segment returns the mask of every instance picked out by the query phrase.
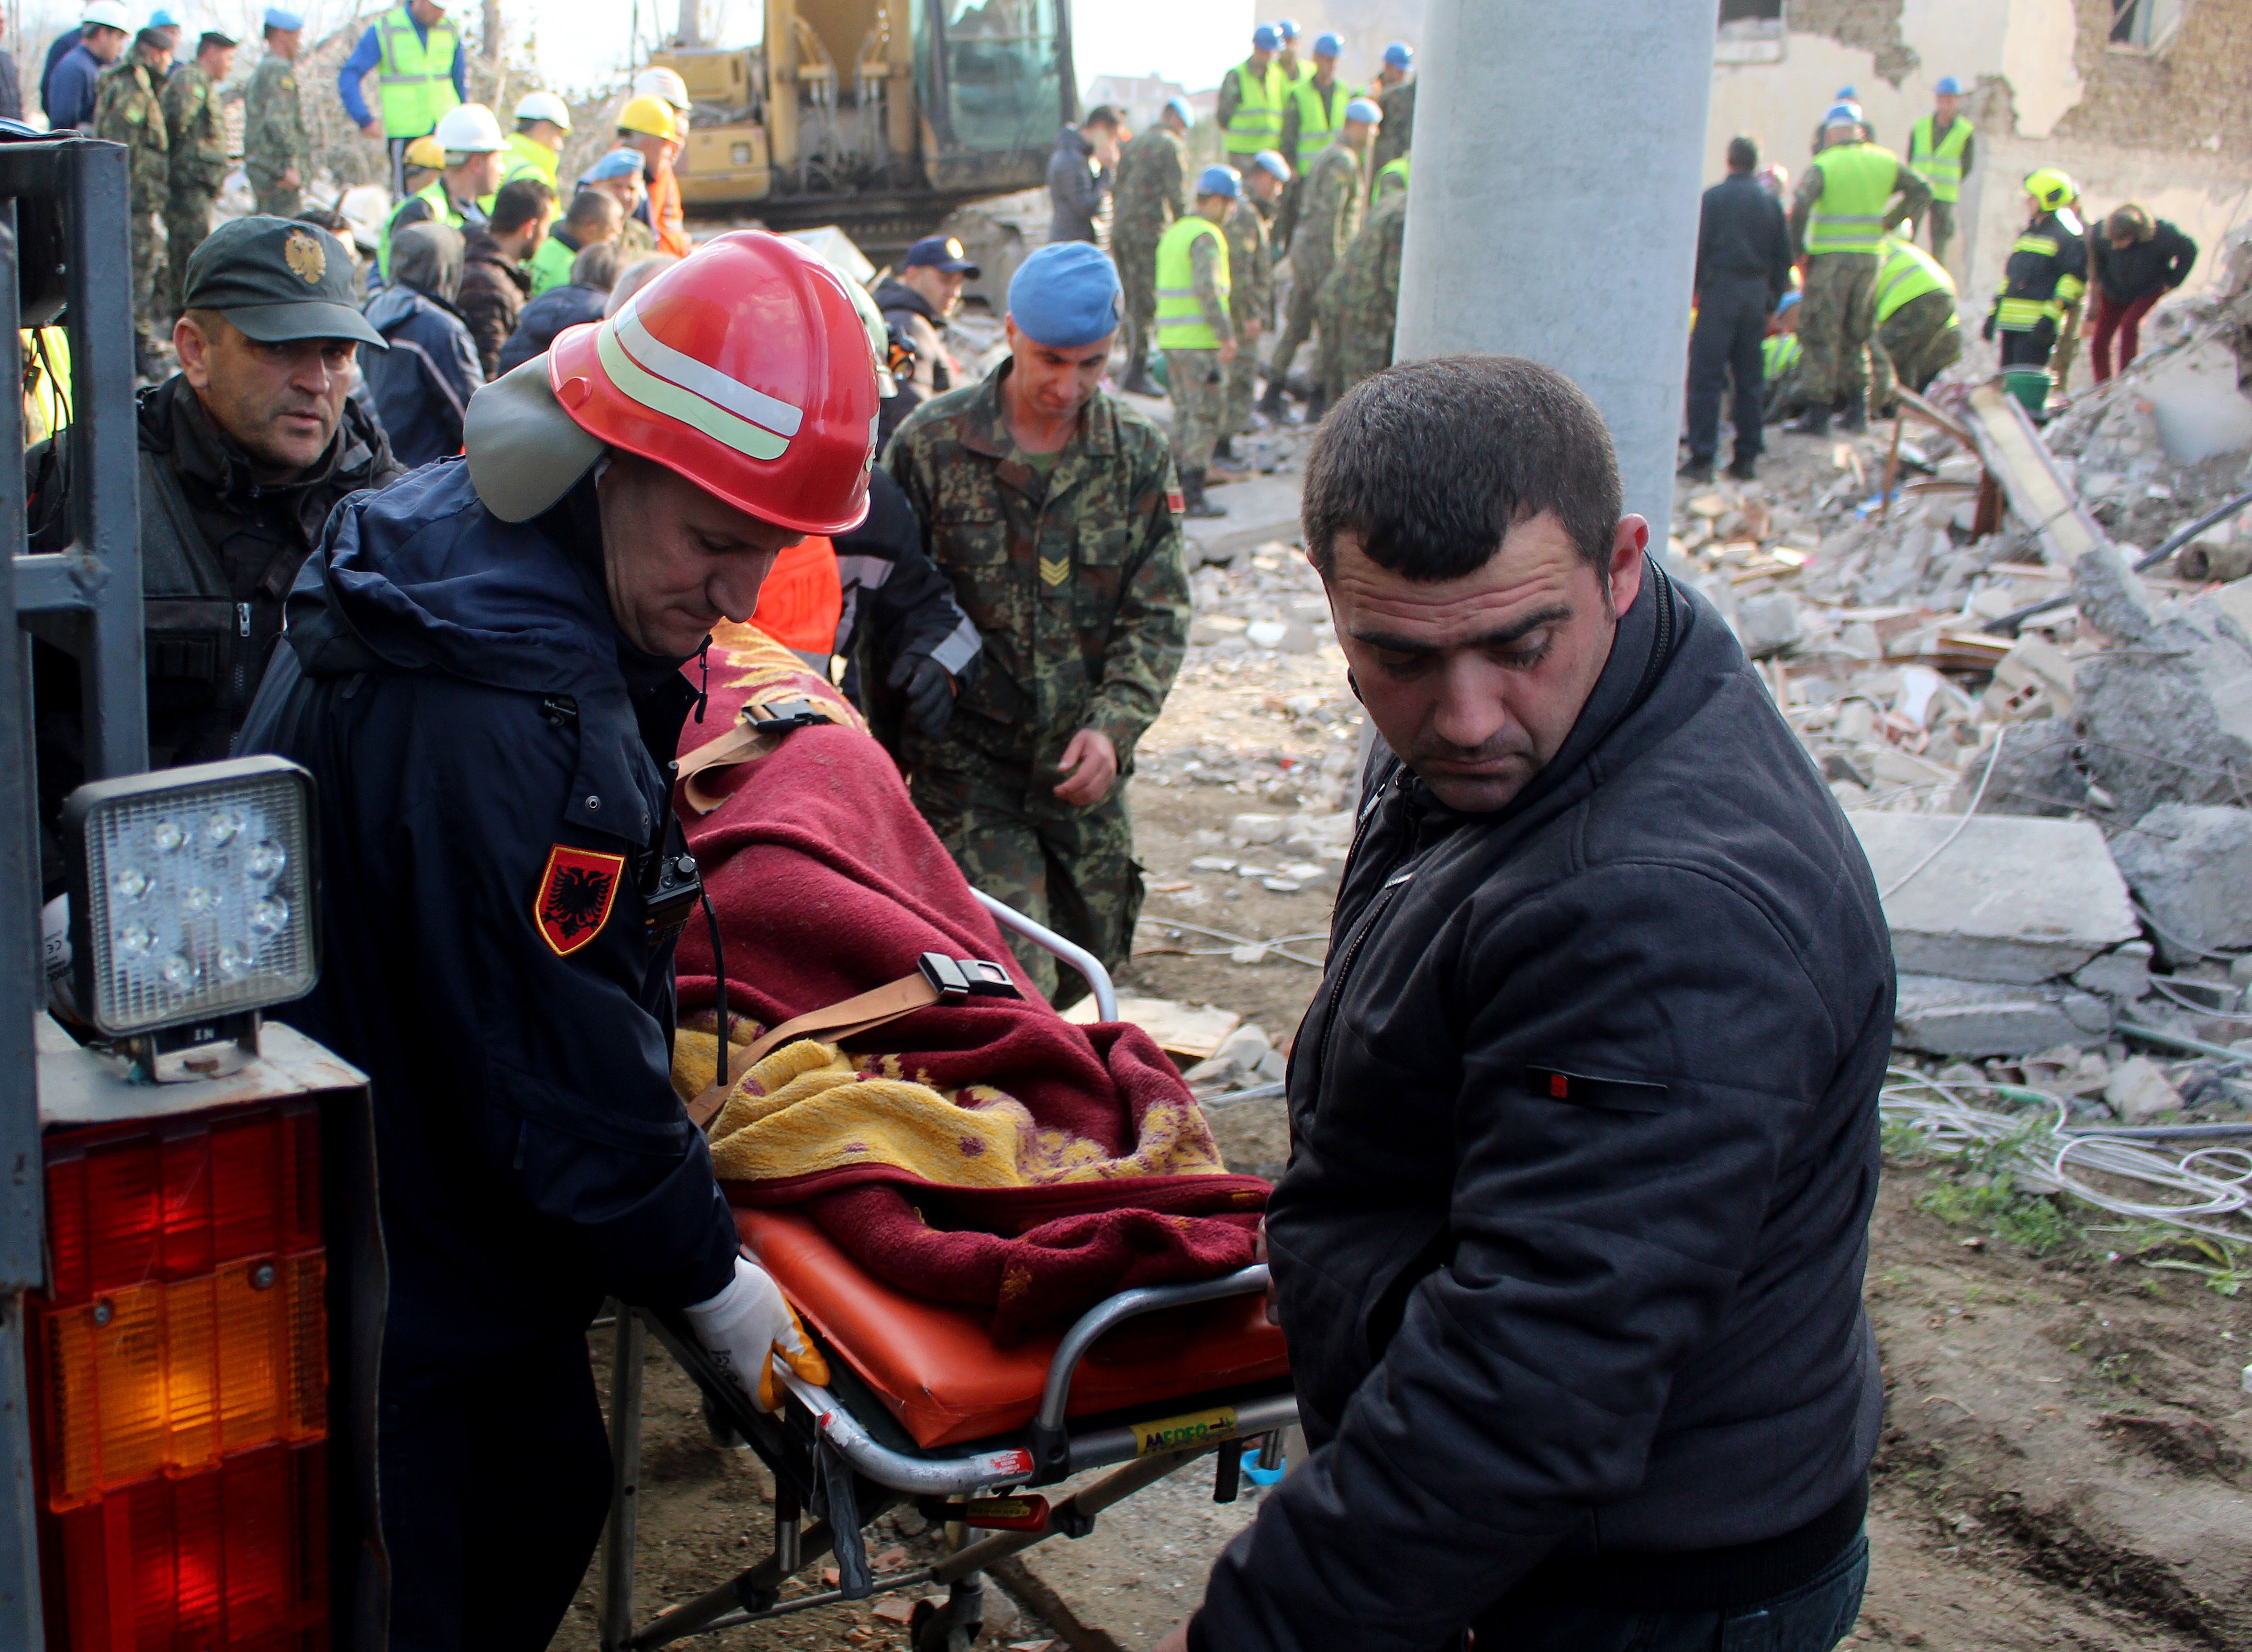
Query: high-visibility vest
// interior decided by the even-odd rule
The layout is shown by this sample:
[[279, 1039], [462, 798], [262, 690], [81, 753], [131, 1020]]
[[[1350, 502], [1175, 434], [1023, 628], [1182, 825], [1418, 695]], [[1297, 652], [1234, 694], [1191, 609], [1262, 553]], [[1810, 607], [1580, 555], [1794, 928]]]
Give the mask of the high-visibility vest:
[[1772, 334], [1762, 340], [1763, 379], [1768, 382], [1774, 381], [1799, 363], [1804, 350], [1797, 332]]
[[552, 230], [525, 265], [532, 278], [530, 296], [536, 297], [555, 287], [566, 284], [580, 249], [575, 249], [557, 239]]
[[751, 623], [793, 651], [827, 657], [834, 653], [843, 605], [841, 575], [832, 540], [825, 537], [811, 536], [780, 552], [760, 588]]
[[1927, 115], [1916, 121], [1911, 130], [1908, 167], [1930, 185], [1935, 200], [1950, 204], [1958, 201], [1964, 168], [1962, 157], [1973, 129], [1969, 119], [1958, 115], [1936, 145], [1934, 142], [1935, 116]]
[[[442, 174], [427, 186], [407, 198], [408, 201], [420, 199], [428, 203], [432, 210], [431, 218], [423, 221], [436, 221], [460, 229], [466, 228], [467, 219], [446, 194]], [[379, 238], [378, 270], [388, 281], [388, 258], [393, 226], [407, 203], [402, 202], [400, 207], [384, 225]]]
[[[2082, 277], [2058, 270], [2052, 275], [2050, 294], [2047, 298], [2012, 295], [2005, 291], [1997, 298], [1994, 313], [1999, 330], [2030, 333], [2045, 320], [2061, 323], [2069, 307], [2084, 295], [2087, 285]], [[2061, 235], [2080, 235], [2084, 233], [2076, 215], [2067, 207], [2045, 215], [2023, 232], [2012, 245], [2010, 263], [2005, 265], [2005, 280], [2020, 273], [2011, 269], [2019, 253], [2026, 253], [2054, 261], [2062, 249]], [[2025, 280], [2037, 285], [2037, 275], [2026, 274]]]
[[1811, 255], [1842, 253], [1876, 254], [1884, 238], [1884, 212], [1894, 192], [1900, 162], [1891, 150], [1857, 141], [1824, 149], [1813, 163], [1824, 179], [1824, 188], [1813, 209], [1805, 237], [1805, 251]]
[[1159, 242], [1156, 260], [1156, 342], [1161, 350], [1215, 350], [1220, 344], [1195, 292], [1192, 253], [1195, 240], [1208, 235], [1216, 246], [1218, 297], [1224, 312], [1227, 306], [1231, 285], [1227, 245], [1219, 227], [1198, 212], [1175, 221]]
[[[551, 189], [560, 189], [558, 178], [560, 154], [522, 132], [509, 135], [502, 185], [523, 177], [534, 177], [548, 184]], [[497, 194], [497, 187], [493, 193], [479, 198], [479, 207], [490, 217]]]
[[434, 132], [440, 119], [462, 101], [453, 86], [452, 72], [459, 52], [459, 38], [450, 24], [442, 20], [427, 26], [427, 39], [421, 36], [407, 6], [403, 4], [384, 13], [376, 22], [381, 50], [378, 66], [380, 115], [387, 138], [416, 137]]
[[1381, 199], [1395, 191], [1406, 191], [1410, 182], [1410, 156], [1403, 155], [1388, 163], [1376, 173], [1373, 187], [1373, 199]]
[[1352, 95], [1341, 81], [1333, 78], [1325, 97], [1310, 73], [1290, 90], [1299, 113], [1300, 130], [1296, 156], [1289, 157], [1296, 172], [1303, 174], [1342, 124], [1344, 109]]
[[1248, 159], [1261, 150], [1276, 148], [1281, 134], [1283, 98], [1289, 88], [1279, 65], [1270, 61], [1264, 73], [1255, 78], [1248, 60], [1233, 68], [1241, 98], [1223, 137], [1227, 154]]
[[1908, 302], [1936, 291], [1945, 291], [1951, 298], [1956, 290], [1951, 278], [1943, 265], [1915, 243], [1887, 238], [1883, 244], [1884, 262], [1880, 265], [1875, 289], [1875, 321], [1881, 325]]

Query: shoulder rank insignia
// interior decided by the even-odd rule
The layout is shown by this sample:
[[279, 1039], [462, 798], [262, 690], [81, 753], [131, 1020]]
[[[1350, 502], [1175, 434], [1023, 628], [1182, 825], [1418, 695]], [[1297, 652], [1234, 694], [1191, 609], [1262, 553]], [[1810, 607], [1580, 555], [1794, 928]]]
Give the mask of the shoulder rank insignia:
[[567, 956], [588, 944], [600, 934], [611, 913], [624, 864], [624, 857], [558, 844], [552, 847], [535, 899], [533, 918], [540, 934], [557, 956]]

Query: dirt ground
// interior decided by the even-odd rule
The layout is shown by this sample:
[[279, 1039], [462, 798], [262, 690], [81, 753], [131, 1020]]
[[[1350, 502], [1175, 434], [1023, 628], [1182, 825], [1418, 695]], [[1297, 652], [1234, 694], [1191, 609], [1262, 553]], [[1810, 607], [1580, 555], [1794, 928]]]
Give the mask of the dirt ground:
[[[1890, 1162], [1872, 1231], [1867, 1297], [1884, 1363], [1889, 1403], [1869, 1523], [1873, 1560], [1866, 1606], [1850, 1644], [1909, 1648], [2185, 1652], [2193, 1648], [2252, 1649], [2252, 1400], [2240, 1374], [2252, 1357], [2252, 1316], [2195, 1273], [2149, 1265], [2157, 1258], [2096, 1229], [2045, 1257], [1920, 1207], [1945, 1168]], [[1310, 960], [1323, 955], [1330, 886], [1271, 893], [1260, 879], [1192, 869], [1192, 860], [1254, 853], [1216, 846], [1237, 813], [1317, 811], [1334, 803], [1321, 789], [1322, 760], [1357, 735], [1340, 656], [1324, 635], [1310, 654], [1196, 645], [1163, 718], [1143, 742], [1131, 797], [1151, 892], [1124, 990], [1227, 1007], [1285, 1045], [1318, 981], [1317, 969], [1270, 954], [1258, 964], [1231, 961], [1227, 941], [1171, 927], [1192, 924], [1250, 941], [1280, 941]], [[685, 1380], [658, 1350], [647, 1368], [638, 1619], [754, 1563], [769, 1541], [768, 1480], [750, 1454], [711, 1445]], [[906, 1647], [900, 1607], [877, 1600], [701, 1638], [715, 1649]], [[1220, 1098], [1210, 1111], [1231, 1165], [1273, 1176], [1288, 1152], [1280, 1101]], [[995, 1587], [985, 1645], [1116, 1651], [1116, 1642], [1039, 1617]], [[871, 1545], [881, 1570], [934, 1554], [940, 1535], [912, 1517], [882, 1524]], [[1801, 476], [1835, 466], [1833, 446], [1775, 434], [1770, 473]], [[596, 1652], [593, 1575], [554, 1642], [555, 1652]], [[1286, 562], [1268, 555], [1265, 578], [1239, 580], [1237, 613], [1298, 582]], [[595, 1333], [596, 1371], [608, 1373], [608, 1334]], [[1883, 463], [1873, 437], [1859, 444], [1865, 462]]]

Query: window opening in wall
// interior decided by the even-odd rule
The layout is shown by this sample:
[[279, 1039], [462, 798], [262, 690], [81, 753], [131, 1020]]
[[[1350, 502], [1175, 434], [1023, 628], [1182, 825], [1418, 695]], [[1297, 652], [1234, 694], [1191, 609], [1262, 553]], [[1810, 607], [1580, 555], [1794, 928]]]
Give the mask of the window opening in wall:
[[2109, 38], [2111, 45], [2134, 50], [2156, 51], [2167, 44], [2177, 29], [2186, 0], [2112, 0], [2113, 18]]
[[1786, 53], [1786, 33], [1783, 12], [1783, 0], [1719, 0], [1719, 24], [1715, 61], [1724, 64], [1753, 64], [1782, 62]]

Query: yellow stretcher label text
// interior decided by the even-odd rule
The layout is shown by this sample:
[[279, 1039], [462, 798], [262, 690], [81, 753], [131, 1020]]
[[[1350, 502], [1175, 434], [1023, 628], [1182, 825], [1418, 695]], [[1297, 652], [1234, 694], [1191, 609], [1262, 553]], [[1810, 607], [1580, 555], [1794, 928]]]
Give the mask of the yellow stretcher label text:
[[1228, 1437], [1237, 1431], [1237, 1413], [1234, 1408], [1225, 1406], [1132, 1426], [1138, 1457], [1196, 1446], [1205, 1441]]

